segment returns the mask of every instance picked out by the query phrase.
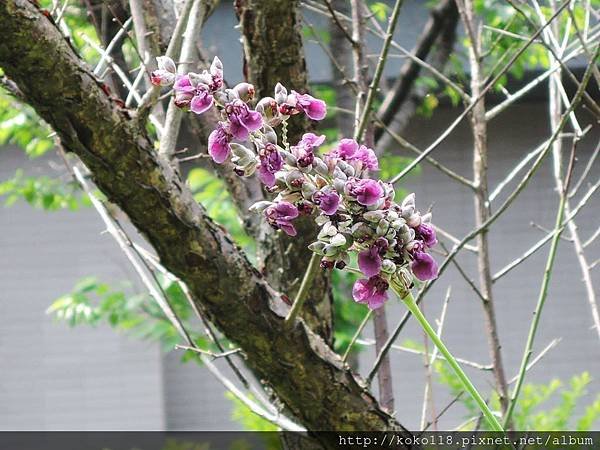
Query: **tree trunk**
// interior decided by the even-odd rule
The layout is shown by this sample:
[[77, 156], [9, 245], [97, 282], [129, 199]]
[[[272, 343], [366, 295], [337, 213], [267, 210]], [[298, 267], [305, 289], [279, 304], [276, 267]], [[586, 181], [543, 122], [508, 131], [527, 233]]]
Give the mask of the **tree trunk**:
[[[299, 4], [298, 0], [235, 0], [235, 6], [242, 30], [244, 51], [244, 74], [248, 82], [255, 86], [257, 97], [273, 96], [275, 85], [280, 82], [289, 89], [306, 92], [308, 88], [306, 67], [298, 9]], [[264, 224], [258, 237], [259, 268], [275, 288], [285, 291], [291, 299], [295, 296], [312, 254], [308, 247], [310, 243], [314, 242], [318, 231], [311, 217], [301, 217], [296, 223], [298, 235], [292, 238], [280, 232], [274, 237], [272, 229]], [[310, 294], [303, 305], [302, 316], [310, 327], [331, 344], [333, 336], [332, 311], [332, 298], [330, 294], [329, 275], [324, 269], [315, 276]], [[293, 146], [312, 125], [302, 116], [296, 116], [291, 119], [288, 126], [288, 140]]]

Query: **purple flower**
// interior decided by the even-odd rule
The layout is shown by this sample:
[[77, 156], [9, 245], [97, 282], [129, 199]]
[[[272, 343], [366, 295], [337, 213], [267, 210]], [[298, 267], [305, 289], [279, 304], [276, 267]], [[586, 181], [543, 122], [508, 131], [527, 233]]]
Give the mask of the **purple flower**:
[[298, 166], [303, 167], [308, 167], [314, 162], [314, 149], [321, 145], [325, 140], [325, 135], [318, 136], [312, 133], [305, 133], [297, 145], [291, 148], [293, 155], [297, 158]]
[[151, 83], [156, 86], [167, 86], [173, 84], [176, 78], [176, 67], [174, 62], [171, 58], [164, 56], [156, 57], [157, 61], [158, 69], [151, 73]]
[[265, 211], [266, 221], [272, 226], [277, 229], [281, 229], [290, 236], [295, 236], [297, 232], [292, 222], [292, 220], [298, 217], [299, 213], [298, 209], [292, 204], [286, 201], [282, 201], [274, 205], [268, 207]]
[[176, 81], [174, 86], [175, 94], [175, 105], [181, 108], [189, 107], [191, 111], [197, 114], [201, 114], [209, 109], [213, 103], [213, 97], [209, 89], [209, 86], [203, 83], [197, 83], [196, 85], [188, 73], [187, 75], [179, 76]]
[[423, 242], [427, 247], [432, 247], [436, 245], [438, 241], [437, 241], [435, 229], [430, 223], [426, 223], [422, 222], [415, 230], [417, 235]]
[[231, 149], [230, 144], [231, 136], [222, 122], [219, 122], [216, 129], [211, 132], [208, 139], [208, 147], [209, 153], [214, 161], [219, 164], [223, 163], [229, 155]]
[[438, 266], [435, 260], [428, 254], [422, 251], [416, 251], [412, 252], [413, 260], [411, 264], [411, 269], [413, 273], [418, 279], [422, 281], [431, 280], [437, 278], [438, 274]]
[[223, 86], [223, 67], [222, 63], [219, 58], [215, 56], [211, 65], [209, 69], [209, 73], [211, 78], [210, 90], [213, 92], [222, 88]]
[[255, 111], [250, 110], [247, 104], [241, 100], [237, 99], [225, 105], [225, 113], [226, 113], [230, 123], [230, 130], [235, 139], [244, 140], [248, 139], [249, 133], [258, 130], [263, 126], [261, 114]]
[[283, 167], [283, 160], [275, 145], [271, 143], [267, 143], [264, 147], [259, 150], [260, 165], [258, 169], [259, 178], [265, 185], [270, 187], [275, 184], [275, 173]]
[[194, 95], [190, 102], [190, 110], [197, 114], [201, 114], [208, 110], [213, 104], [213, 95], [209, 91], [209, 87], [203, 84], [198, 84], [195, 90]]
[[378, 238], [371, 247], [359, 253], [358, 258], [358, 264], [361, 271], [365, 276], [370, 277], [379, 274], [382, 264], [382, 257], [388, 249], [388, 241], [384, 238]]
[[366, 303], [371, 310], [376, 309], [382, 306], [388, 298], [387, 291], [389, 285], [386, 280], [377, 275], [366, 279], [360, 279], [355, 282], [352, 292], [353, 297], [356, 302], [364, 304]]
[[181, 108], [188, 107], [193, 97], [194, 97], [195, 89], [191, 82], [189, 75], [185, 75], [181, 76], [177, 76], [174, 86], [175, 96], [175, 105]]
[[332, 215], [336, 213], [338, 209], [340, 201], [340, 197], [336, 191], [332, 189], [324, 189], [314, 193], [312, 198], [314, 203], [327, 215]]
[[370, 179], [363, 179], [351, 178], [346, 184], [345, 189], [346, 193], [357, 200], [361, 205], [368, 206], [375, 204], [383, 197], [384, 191], [381, 185], [377, 181]]
[[363, 145], [361, 145], [358, 150], [354, 156], [354, 159], [362, 162], [364, 168], [371, 170], [379, 170], [378, 160], [373, 150]]
[[374, 246], [368, 249], [359, 253], [358, 258], [358, 264], [361, 271], [364, 275], [370, 277], [379, 274], [381, 269], [382, 261], [377, 249]]
[[293, 90], [292, 89], [291, 94], [295, 96], [296, 102], [296, 108], [300, 111], [305, 113], [310, 119], [315, 120], [322, 120], [326, 115], [326, 105], [324, 101], [315, 98], [307, 94], [300, 94]]
[[363, 145], [359, 145], [354, 139], [342, 139], [336, 148], [329, 152], [326, 156], [330, 159], [338, 158], [348, 162], [353, 162], [357, 161], [361, 162], [363, 167], [369, 170], [378, 170], [379, 168], [377, 158], [373, 150]]

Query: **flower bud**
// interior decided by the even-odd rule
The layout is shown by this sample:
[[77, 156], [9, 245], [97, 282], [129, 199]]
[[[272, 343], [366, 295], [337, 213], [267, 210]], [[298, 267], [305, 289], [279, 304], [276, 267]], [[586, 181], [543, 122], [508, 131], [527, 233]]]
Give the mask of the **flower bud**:
[[240, 158], [252, 157], [254, 156], [254, 152], [253, 152], [248, 148], [243, 145], [236, 143], [231, 143], [230, 145], [231, 151], [233, 156]]
[[421, 218], [420, 214], [416, 213], [414, 214], [413, 214], [408, 218], [406, 222], [410, 227], [414, 228], [418, 227], [421, 223]]
[[300, 171], [296, 170], [292, 170], [285, 175], [285, 182], [289, 189], [296, 190], [302, 187], [304, 180], [304, 175]]
[[288, 96], [287, 90], [281, 83], [277, 83], [274, 90], [275, 96], [275, 101], [279, 104], [281, 104], [285, 102]]
[[316, 241], [316, 242], [311, 243], [308, 247], [311, 251], [317, 254], [322, 255], [324, 254], [324, 248], [326, 244], [324, 242], [320, 241]]
[[264, 97], [256, 104], [255, 110], [262, 115], [266, 122], [274, 126], [278, 125], [281, 121], [281, 118], [279, 114], [277, 103], [274, 98], [270, 97]]
[[333, 184], [335, 189], [339, 194], [343, 194], [345, 186], [345, 180], [344, 180], [337, 178], [333, 180]]
[[371, 238], [373, 234], [372, 229], [364, 223], [360, 222], [353, 225], [351, 229], [351, 233], [353, 238], [358, 241], [364, 241]]
[[192, 86], [198, 86], [199, 84], [210, 85], [212, 82], [212, 77], [207, 72], [199, 73], [201, 74], [190, 72], [188, 75]]
[[372, 211], [368, 211], [363, 214], [363, 218], [369, 222], [378, 222], [383, 219], [385, 215], [384, 211], [380, 210], [376, 210]]
[[336, 166], [334, 169], [333, 176], [336, 179], [340, 179], [344, 181], [346, 181], [348, 177], [346, 175], [340, 168]]
[[395, 273], [397, 268], [395, 263], [392, 260], [388, 259], [383, 259], [382, 264], [382, 266], [381, 270], [386, 273], [391, 274]]
[[280, 155], [282, 156], [286, 164], [290, 166], [295, 167], [297, 163], [297, 160], [294, 155], [286, 150], [279, 150]]
[[317, 191], [317, 188], [312, 182], [304, 180], [306, 181], [302, 184], [301, 190], [303, 197], [308, 200], [312, 199], [313, 194]]
[[316, 173], [324, 177], [328, 176], [329, 172], [327, 165], [325, 164], [323, 160], [317, 157], [315, 157], [313, 161], [313, 167]]
[[332, 245], [326, 245], [323, 250], [324, 255], [328, 257], [330, 257], [335, 256], [338, 252], [338, 248]]
[[267, 201], [260, 201], [255, 203], [249, 207], [249, 211], [253, 213], [261, 213], [268, 207], [273, 204], [273, 202]]
[[253, 99], [255, 94], [255, 89], [253, 85], [245, 82], [241, 82], [234, 87], [233, 91], [237, 94], [238, 98], [247, 103]]
[[344, 246], [346, 243], [346, 239], [343, 234], [339, 233], [337, 234], [331, 238], [330, 242], [332, 246], [339, 247]]
[[390, 228], [390, 224], [384, 219], [382, 219], [378, 224], [376, 230], [376, 234], [379, 236], [384, 236]]
[[412, 193], [407, 196], [406, 196], [401, 205], [403, 210], [404, 210], [405, 207], [413, 207], [414, 210], [415, 202], [415, 195], [416, 194]]

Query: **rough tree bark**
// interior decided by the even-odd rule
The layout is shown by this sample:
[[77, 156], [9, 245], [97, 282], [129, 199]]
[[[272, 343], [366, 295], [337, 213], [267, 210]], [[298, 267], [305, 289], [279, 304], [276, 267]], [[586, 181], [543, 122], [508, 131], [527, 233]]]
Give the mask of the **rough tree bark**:
[[[29, 104], [54, 128], [66, 149], [77, 154], [90, 170], [98, 187], [127, 214], [132, 222], [154, 247], [165, 267], [187, 284], [199, 308], [230, 339], [242, 348], [247, 356], [247, 364], [258, 376], [269, 384], [288, 408], [310, 430], [403, 430], [400, 424], [383, 411], [361, 382], [329, 347], [301, 321], [288, 330], [284, 325], [283, 314], [286, 309], [279, 293], [272, 289], [233, 243], [227, 233], [214, 223], [193, 199], [189, 190], [168, 164], [159, 158], [144, 130], [137, 127], [127, 111], [119, 107], [106, 93], [101, 82], [94, 77], [59, 31], [46, 12], [27, 0], [4, 0], [0, 5], [0, 65], [10, 79], [17, 83]], [[322, 442], [327, 447], [333, 448], [338, 444], [334, 440]]]

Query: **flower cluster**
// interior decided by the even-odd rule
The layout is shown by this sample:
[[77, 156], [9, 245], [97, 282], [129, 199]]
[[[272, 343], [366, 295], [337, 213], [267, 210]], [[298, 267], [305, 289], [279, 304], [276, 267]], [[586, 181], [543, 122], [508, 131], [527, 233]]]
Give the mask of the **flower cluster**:
[[176, 75], [175, 63], [168, 58], [162, 57], [158, 59], [159, 69], [152, 74], [152, 82], [160, 86], [173, 85], [176, 105], [200, 115], [214, 105], [220, 114], [220, 121], [208, 140], [209, 153], [215, 162], [220, 164], [230, 158], [238, 175], [247, 177], [255, 174], [274, 196], [273, 201], [262, 201], [252, 206], [252, 210], [263, 214], [267, 223], [291, 236], [298, 234], [293, 221], [303, 215], [313, 215], [320, 228], [316, 241], [308, 247], [321, 257], [321, 267], [325, 269], [344, 268], [349, 262], [351, 253], [357, 254], [358, 267], [364, 276], [353, 285], [353, 298], [374, 310], [384, 304], [390, 284], [399, 279], [410, 280], [413, 276], [422, 281], [437, 278], [438, 265], [427, 251], [438, 242], [431, 222], [431, 214], [422, 214], [415, 208], [415, 194], [408, 195], [400, 204], [394, 201], [395, 192], [392, 185], [371, 177], [379, 168], [378, 160], [373, 150], [350, 139], [343, 139], [329, 152], [323, 154], [319, 151], [326, 137], [307, 132], [296, 145], [289, 145], [286, 137], [281, 144], [274, 129], [280, 126], [285, 137], [287, 121], [294, 115], [303, 114], [313, 120], [322, 120], [326, 114], [326, 104], [321, 100], [277, 85], [273, 96], [254, 101], [255, 91], [251, 84], [241, 83], [230, 89], [224, 87], [222, 63], [216, 58], [207, 72]]

